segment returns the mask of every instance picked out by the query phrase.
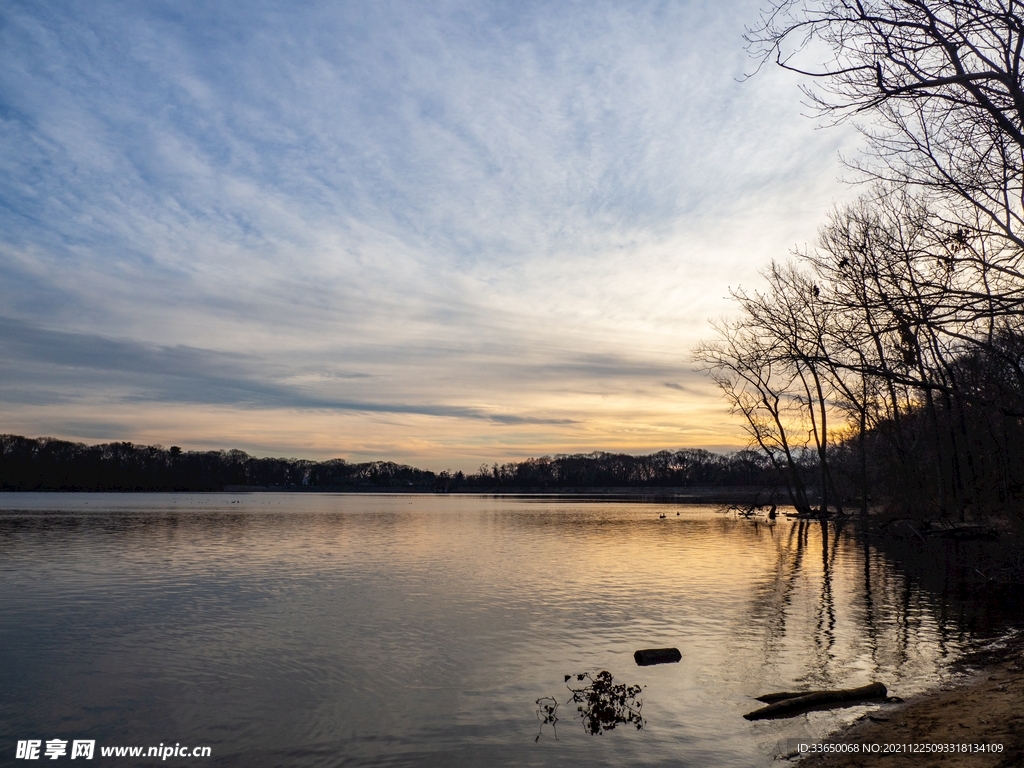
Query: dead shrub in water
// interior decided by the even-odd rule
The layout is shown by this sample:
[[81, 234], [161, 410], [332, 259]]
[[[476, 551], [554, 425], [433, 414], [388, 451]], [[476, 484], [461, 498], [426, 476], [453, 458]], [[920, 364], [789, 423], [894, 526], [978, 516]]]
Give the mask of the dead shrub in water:
[[[644, 723], [641, 713], [643, 701], [639, 697], [643, 686], [614, 683], [613, 675], [605, 670], [593, 675], [586, 673], [565, 676], [566, 686], [572, 695], [564, 704], [576, 704], [578, 713], [581, 717], [585, 731], [592, 735], [600, 735], [621, 725], [627, 724], [635, 726], [636, 730], [642, 730]], [[556, 725], [559, 719], [556, 714], [560, 703], [555, 697], [543, 697], [536, 700], [538, 718], [541, 724], [536, 740], [540, 738], [544, 725], [551, 725], [557, 740]], [[570, 683], [574, 677], [576, 683], [588, 683], [575, 689]]]

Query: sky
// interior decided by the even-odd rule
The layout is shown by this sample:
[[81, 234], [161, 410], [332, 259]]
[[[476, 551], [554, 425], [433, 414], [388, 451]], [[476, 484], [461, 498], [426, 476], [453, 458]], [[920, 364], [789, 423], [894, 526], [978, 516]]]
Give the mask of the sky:
[[24, 2], [5, 0], [0, 18], [0, 432], [95, 442], [122, 440], [199, 450], [240, 448], [256, 455], [398, 461], [430, 469], [475, 470], [479, 464], [595, 450], [640, 453], [691, 447], [731, 451], [746, 445], [740, 424], [689, 356], [694, 343], [710, 335], [709, 320], [730, 313], [729, 288], [758, 286], [758, 269], [811, 242], [831, 207], [855, 196], [839, 158], [858, 147], [852, 128], [823, 127], [807, 116], [796, 77], [768, 66], [755, 76], [741, 36], [759, 18], [757, 1], [601, 2], [442, 0], [435, 2]]

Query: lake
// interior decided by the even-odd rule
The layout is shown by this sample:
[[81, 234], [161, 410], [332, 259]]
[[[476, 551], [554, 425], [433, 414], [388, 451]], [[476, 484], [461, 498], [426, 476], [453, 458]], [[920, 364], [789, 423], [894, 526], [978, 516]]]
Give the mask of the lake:
[[[249, 494], [1, 494], [0, 503], [0, 756], [13, 759], [17, 740], [94, 739], [99, 759], [100, 745], [208, 745], [211, 758], [167, 758], [166, 764], [265, 766], [770, 766], [789, 740], [819, 738], [869, 710], [863, 706], [775, 721], [747, 722], [741, 715], [760, 706], [752, 697], [781, 689], [859, 686], [877, 680], [906, 697], [944, 680], [958, 657], [1002, 631], [953, 608], [848, 529], [780, 517], [775, 523], [749, 520], [711, 508], [655, 503], [469, 496], [253, 493]], [[595, 736], [585, 731], [564, 676], [606, 670], [620, 683], [641, 687], [643, 729], [627, 724]], [[639, 667], [634, 650], [672, 646], [682, 651], [680, 663]], [[540, 722], [537, 699], [559, 700], [556, 726]]]

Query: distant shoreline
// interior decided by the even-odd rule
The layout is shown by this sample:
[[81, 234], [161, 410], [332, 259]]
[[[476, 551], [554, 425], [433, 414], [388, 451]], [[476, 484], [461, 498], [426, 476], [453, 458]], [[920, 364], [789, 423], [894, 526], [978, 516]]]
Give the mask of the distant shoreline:
[[[440, 496], [481, 496], [515, 498], [563, 498], [680, 503], [700, 503], [741, 504], [766, 503], [773, 493], [773, 488], [743, 487], [616, 487], [546, 488], [459, 489], [448, 491], [432, 491], [420, 489], [369, 488], [363, 489], [354, 489], [350, 487], [304, 489], [231, 486], [224, 488], [225, 492], [268, 492], [375, 493], [417, 493]], [[775, 491], [776, 499], [781, 494]]]
[[399, 494], [441, 496], [479, 496], [521, 498], [564, 498], [660, 501], [683, 503], [708, 503], [737, 504], [768, 503], [775, 489], [743, 486], [701, 487], [621, 487], [541, 488], [463, 489], [441, 491], [419, 487], [405, 488], [385, 486], [354, 487], [350, 486], [330, 487], [228, 485], [218, 490], [112, 488], [100, 490], [70, 489], [0, 489], [0, 494], [13, 493], [90, 493], [155, 493], [159, 494], [206, 493], [290, 493], [313, 494]]
[[[252, 457], [243, 451], [187, 451], [178, 447], [146, 446], [123, 442], [88, 445], [46, 437], [35, 438], [0, 434], [0, 490], [102, 491], [217, 491], [226, 489], [354, 492], [527, 493], [613, 495], [640, 492], [706, 498], [706, 488], [722, 489], [771, 488], [781, 483], [777, 470], [764, 455], [748, 450], [718, 455], [702, 449], [663, 450], [647, 455], [614, 454], [600, 451], [584, 454], [545, 456], [501, 464], [481, 465], [475, 473], [425, 470], [391, 461], [350, 462], [340, 458], [317, 461], [293, 458]], [[736, 490], [728, 495], [746, 498], [746, 491]]]

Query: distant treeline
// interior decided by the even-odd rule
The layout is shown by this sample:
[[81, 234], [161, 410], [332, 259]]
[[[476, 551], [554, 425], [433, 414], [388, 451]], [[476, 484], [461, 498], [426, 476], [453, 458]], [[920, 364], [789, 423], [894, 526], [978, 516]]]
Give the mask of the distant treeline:
[[389, 462], [349, 463], [340, 459], [318, 462], [296, 459], [252, 457], [240, 450], [220, 451], [183, 451], [180, 447], [141, 446], [126, 442], [87, 445], [45, 437], [36, 439], [4, 434], [0, 438], [0, 490], [158, 491], [200, 491], [221, 490], [228, 486], [291, 487], [352, 487], [433, 489], [436, 479], [435, 473]]
[[464, 485], [477, 488], [516, 489], [592, 488], [605, 487], [676, 487], [767, 486], [776, 484], [778, 476], [767, 457], [757, 451], [745, 450], [730, 454], [719, 454], [701, 449], [685, 449], [677, 451], [664, 451], [642, 456], [601, 452], [586, 454], [549, 456], [490, 466], [482, 465], [477, 473], [464, 478]]
[[350, 463], [340, 458], [321, 462], [290, 458], [255, 458], [242, 451], [184, 451], [178, 447], [142, 446], [124, 442], [89, 445], [56, 439], [0, 435], [0, 490], [121, 491], [206, 491], [245, 487], [311, 489], [441, 491], [483, 491], [580, 489], [617, 487], [648, 488], [711, 486], [765, 486], [774, 484], [776, 473], [765, 456], [751, 450], [725, 455], [698, 449], [660, 452], [644, 456], [598, 452], [584, 455], [562, 455], [482, 467], [474, 474], [429, 471], [389, 462]]

